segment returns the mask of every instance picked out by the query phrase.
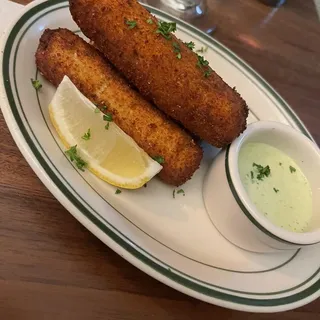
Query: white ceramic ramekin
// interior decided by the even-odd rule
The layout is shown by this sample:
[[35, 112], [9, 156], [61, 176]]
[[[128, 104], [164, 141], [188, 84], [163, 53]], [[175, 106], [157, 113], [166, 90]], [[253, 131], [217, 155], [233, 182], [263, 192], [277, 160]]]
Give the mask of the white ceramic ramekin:
[[[204, 183], [203, 194], [207, 211], [213, 223], [223, 236], [236, 245], [247, 250], [257, 252], [272, 252], [280, 250], [294, 249], [320, 242], [320, 151], [317, 145], [301, 133], [289, 126], [277, 122], [261, 121], [249, 125], [246, 131], [227, 148], [218, 154], [209, 170]], [[250, 199], [240, 179], [238, 167], [238, 157], [240, 149], [248, 142], [259, 142], [268, 144], [283, 151], [297, 163], [309, 181], [312, 190], [313, 204], [313, 214], [308, 231], [302, 233], [297, 233], [288, 231], [275, 225], [263, 215], [259, 211]]]

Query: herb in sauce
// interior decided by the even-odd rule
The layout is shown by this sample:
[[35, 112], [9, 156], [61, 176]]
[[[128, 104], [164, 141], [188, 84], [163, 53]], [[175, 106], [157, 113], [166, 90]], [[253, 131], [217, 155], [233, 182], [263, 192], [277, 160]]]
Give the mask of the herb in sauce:
[[253, 167], [256, 167], [258, 172], [257, 177], [258, 180], [263, 180], [264, 178], [269, 176], [271, 172], [269, 165], [268, 165], [264, 167], [261, 165], [254, 163], [253, 162]]
[[150, 18], [145, 21], [149, 24], [153, 24], [153, 20]]
[[122, 191], [119, 189], [118, 188], [115, 192], [115, 194], [120, 194]]
[[294, 167], [290, 165], [289, 168], [291, 173], [292, 173], [296, 172], [296, 168], [294, 168]]

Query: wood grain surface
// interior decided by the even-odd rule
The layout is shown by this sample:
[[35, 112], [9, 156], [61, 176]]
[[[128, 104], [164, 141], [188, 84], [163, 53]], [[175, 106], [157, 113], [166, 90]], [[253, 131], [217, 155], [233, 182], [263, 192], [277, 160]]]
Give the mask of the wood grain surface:
[[[20, 153], [14, 142], [0, 112], [0, 161], [1, 165], [0, 178], [0, 320], [111, 319], [127, 320], [154, 319], [206, 319], [263, 320], [272, 319], [299, 320], [303, 319], [312, 320], [320, 319], [320, 300], [296, 310], [279, 314], [252, 314], [233, 311], [213, 306], [196, 300], [171, 289], [142, 273], [108, 248], [86, 230], [57, 202], [32, 171]], [[290, 0], [282, 7], [270, 14], [272, 9], [254, 0], [210, 0], [208, 19], [217, 25], [216, 38], [235, 52], [261, 74], [289, 103], [305, 123], [319, 144], [320, 142], [320, 23], [314, 3], [310, 0]], [[203, 24], [198, 21], [194, 23], [201, 28]], [[16, 1], [25, 4], [30, 1]]]

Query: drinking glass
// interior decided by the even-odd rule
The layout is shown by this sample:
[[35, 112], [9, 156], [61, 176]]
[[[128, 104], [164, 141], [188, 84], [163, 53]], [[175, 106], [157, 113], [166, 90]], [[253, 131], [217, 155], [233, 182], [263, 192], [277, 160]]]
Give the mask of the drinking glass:
[[208, 14], [207, 0], [139, 0], [144, 2], [167, 12], [175, 16], [192, 24], [201, 29], [206, 33], [211, 34], [215, 31], [216, 27], [212, 20], [212, 15]]
[[161, 0], [161, 1], [164, 5], [169, 7], [174, 13], [177, 16], [191, 19], [194, 18], [204, 15], [204, 14], [206, 10], [206, 0]]

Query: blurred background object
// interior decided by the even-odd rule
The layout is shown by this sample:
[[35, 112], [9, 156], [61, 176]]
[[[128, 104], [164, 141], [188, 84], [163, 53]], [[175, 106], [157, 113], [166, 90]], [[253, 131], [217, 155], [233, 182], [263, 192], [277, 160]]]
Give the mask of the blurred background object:
[[276, 7], [280, 6], [286, 2], [286, 0], [258, 0], [261, 2], [269, 6], [278, 6]]
[[207, 8], [206, 7], [206, 0], [161, 0], [162, 3], [174, 12], [175, 15], [181, 17], [185, 18], [186, 17], [190, 19], [198, 17], [204, 15]]
[[212, 20], [212, 15], [209, 15], [208, 8], [208, 0], [144, 0], [143, 2], [158, 8], [171, 14], [179, 18], [188, 22], [196, 25], [200, 22], [202, 30], [208, 34], [211, 34], [215, 31], [216, 27], [215, 23]]

